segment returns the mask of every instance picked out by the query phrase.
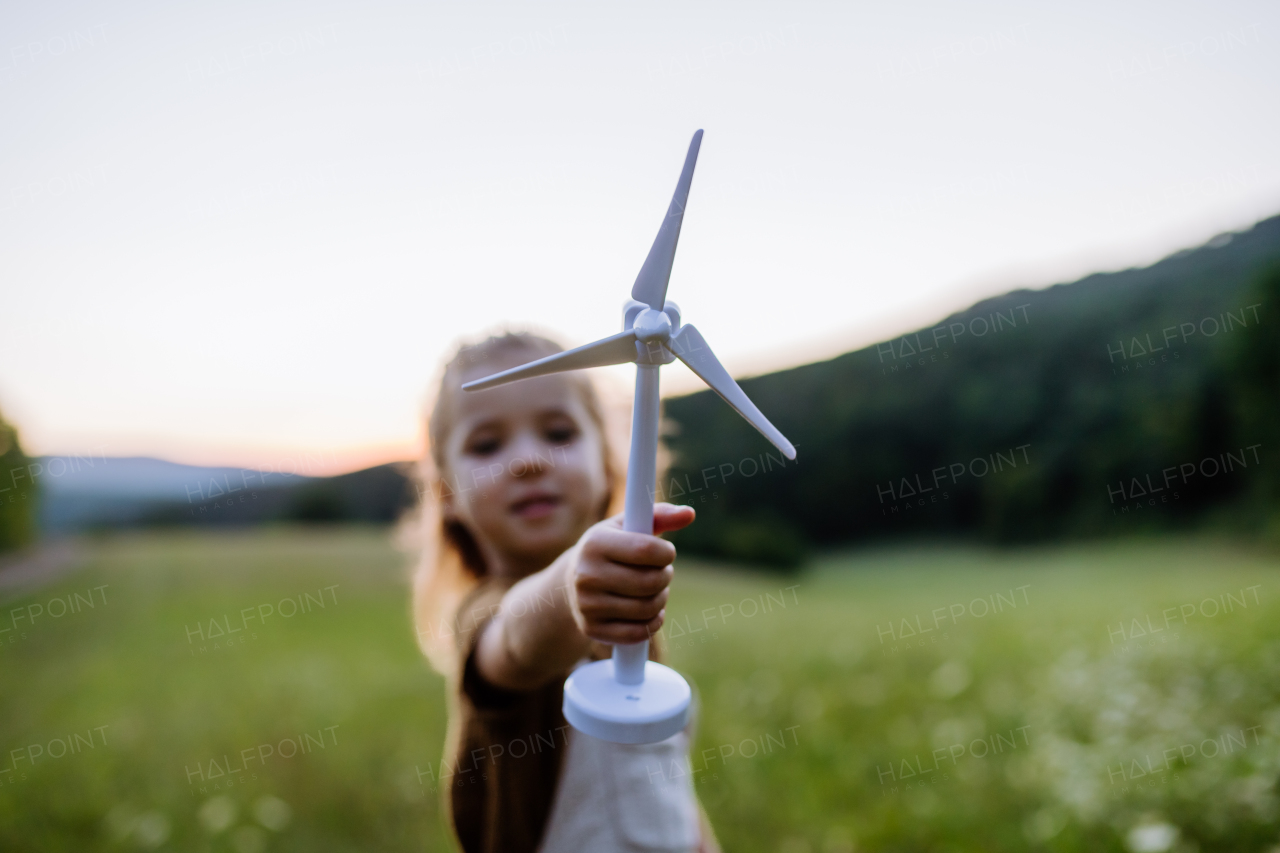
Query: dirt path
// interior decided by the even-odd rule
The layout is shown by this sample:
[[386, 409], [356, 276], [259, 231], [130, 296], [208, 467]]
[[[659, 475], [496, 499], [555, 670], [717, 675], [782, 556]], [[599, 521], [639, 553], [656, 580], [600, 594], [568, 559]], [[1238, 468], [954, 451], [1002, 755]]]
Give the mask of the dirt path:
[[0, 558], [0, 601], [8, 601], [51, 583], [75, 570], [83, 561], [86, 551], [76, 540], [64, 539], [47, 543]]

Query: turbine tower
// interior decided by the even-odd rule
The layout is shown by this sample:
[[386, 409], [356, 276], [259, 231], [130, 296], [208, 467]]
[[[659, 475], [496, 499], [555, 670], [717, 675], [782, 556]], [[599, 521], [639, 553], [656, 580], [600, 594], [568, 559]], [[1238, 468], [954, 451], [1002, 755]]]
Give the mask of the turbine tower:
[[[631, 440], [624, 504], [624, 530], [652, 534], [659, 419], [659, 368], [678, 358], [789, 459], [795, 459], [795, 448], [755, 406], [717, 359], [696, 327], [682, 323], [678, 305], [665, 299], [703, 130], [697, 130], [693, 137], [670, 206], [624, 308], [624, 331], [595, 342], [522, 365], [461, 386], [467, 391], [478, 391], [517, 380], [577, 369], [627, 363], [637, 364]], [[687, 682], [673, 670], [648, 659], [648, 641], [613, 646], [612, 658], [581, 666], [565, 681], [563, 713], [570, 724], [586, 734], [617, 743], [647, 743], [667, 739], [686, 725], [691, 695]]]

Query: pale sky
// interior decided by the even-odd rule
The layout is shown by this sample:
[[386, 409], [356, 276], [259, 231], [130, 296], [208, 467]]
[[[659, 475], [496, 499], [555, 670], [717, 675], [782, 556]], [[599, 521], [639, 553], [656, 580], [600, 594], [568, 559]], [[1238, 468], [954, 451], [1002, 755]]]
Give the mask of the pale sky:
[[[550, 3], [312, 2], [93, 4], [7, 2], [0, 14], [0, 409], [19, 426], [28, 452], [158, 456], [198, 464], [267, 465], [300, 452], [324, 455], [336, 472], [418, 453], [422, 410], [441, 359], [457, 339], [505, 324], [547, 330], [572, 346], [618, 331], [620, 311], [668, 204], [691, 133], [706, 128], [669, 292], [734, 373], [745, 375], [834, 355], [931, 322], [984, 296], [1142, 263], [1280, 211], [1280, 5], [1273, 3]], [[698, 382], [679, 365], [663, 369], [666, 390], [689, 391]], [[606, 370], [604, 380], [626, 390], [630, 368]]]

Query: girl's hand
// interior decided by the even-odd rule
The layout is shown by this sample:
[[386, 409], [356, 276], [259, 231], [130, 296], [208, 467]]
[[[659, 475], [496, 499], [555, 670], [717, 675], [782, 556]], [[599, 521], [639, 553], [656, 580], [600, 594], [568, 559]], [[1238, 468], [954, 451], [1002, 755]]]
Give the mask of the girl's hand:
[[[646, 640], [660, 629], [663, 623], [676, 550], [673, 545], [657, 536], [624, 531], [621, 514], [596, 524], [585, 533], [571, 551], [566, 565], [570, 606], [575, 621], [586, 638], [609, 644], [628, 644]], [[693, 507], [659, 503], [654, 506], [654, 534], [684, 528], [695, 519]]]

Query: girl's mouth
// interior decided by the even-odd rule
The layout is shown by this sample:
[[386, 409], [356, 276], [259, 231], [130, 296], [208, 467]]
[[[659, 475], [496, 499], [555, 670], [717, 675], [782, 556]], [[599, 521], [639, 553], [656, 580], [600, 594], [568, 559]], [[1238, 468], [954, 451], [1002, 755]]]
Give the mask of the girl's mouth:
[[548, 494], [536, 494], [524, 498], [514, 503], [511, 508], [512, 512], [521, 518], [530, 519], [542, 518], [550, 514], [560, 505], [561, 501], [559, 497]]

